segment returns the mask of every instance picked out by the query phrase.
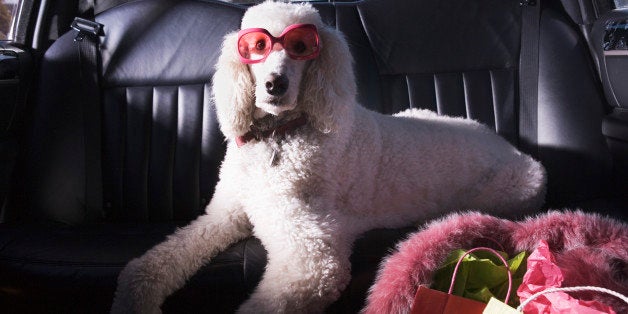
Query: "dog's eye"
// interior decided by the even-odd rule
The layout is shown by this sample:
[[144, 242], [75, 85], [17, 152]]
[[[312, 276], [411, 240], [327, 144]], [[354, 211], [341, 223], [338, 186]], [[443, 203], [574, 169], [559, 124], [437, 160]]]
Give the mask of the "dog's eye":
[[259, 51], [263, 51], [265, 49], [266, 45], [265, 41], [264, 40], [261, 40], [257, 41], [255, 45], [255, 49]]
[[307, 49], [307, 48], [304, 42], [302, 41], [297, 41], [292, 45], [291, 49], [293, 53], [300, 54], [304, 53]]

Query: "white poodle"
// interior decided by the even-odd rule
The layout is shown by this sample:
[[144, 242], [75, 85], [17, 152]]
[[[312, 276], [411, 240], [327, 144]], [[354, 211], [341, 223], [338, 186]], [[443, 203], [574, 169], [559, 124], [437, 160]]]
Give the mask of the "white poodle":
[[244, 15], [241, 26], [243, 30], [226, 36], [213, 81], [213, 90], [220, 127], [229, 142], [214, 195], [204, 215], [127, 265], [120, 275], [112, 312], [156, 313], [167, 296], [185, 284], [186, 280], [218, 253], [237, 241], [253, 235], [261, 240], [268, 253], [268, 262], [264, 276], [252, 295], [238, 310], [245, 313], [320, 312], [338, 298], [350, 279], [350, 255], [353, 241], [364, 232], [374, 228], [396, 228], [455, 210], [471, 208], [499, 214], [515, 213], [540, 207], [544, 196], [545, 176], [543, 167], [527, 155], [522, 154], [494, 132], [472, 120], [439, 116], [427, 110], [408, 110], [392, 117], [367, 110], [356, 103], [356, 87], [348, 45], [340, 32], [323, 24], [317, 11], [307, 4], [265, 2], [249, 9]]

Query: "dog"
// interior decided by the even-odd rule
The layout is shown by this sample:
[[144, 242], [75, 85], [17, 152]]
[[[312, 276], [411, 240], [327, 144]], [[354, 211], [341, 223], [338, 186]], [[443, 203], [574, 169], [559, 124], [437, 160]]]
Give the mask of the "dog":
[[127, 265], [119, 276], [112, 312], [158, 313], [163, 301], [215, 255], [237, 241], [253, 235], [260, 239], [268, 253], [268, 262], [262, 279], [250, 297], [238, 308], [241, 313], [320, 312], [339, 297], [350, 280], [350, 255], [353, 241], [367, 230], [378, 228], [396, 228], [455, 210], [468, 208], [499, 214], [517, 213], [540, 208], [543, 202], [546, 178], [542, 165], [516, 149], [493, 131], [473, 120], [441, 116], [426, 110], [411, 109], [392, 116], [369, 111], [356, 102], [356, 86], [349, 47], [341, 32], [324, 24], [316, 9], [308, 4], [291, 4], [268, 1], [248, 9], [243, 17], [240, 31], [225, 37], [213, 80], [213, 95], [221, 131], [229, 141], [213, 198], [203, 215]]

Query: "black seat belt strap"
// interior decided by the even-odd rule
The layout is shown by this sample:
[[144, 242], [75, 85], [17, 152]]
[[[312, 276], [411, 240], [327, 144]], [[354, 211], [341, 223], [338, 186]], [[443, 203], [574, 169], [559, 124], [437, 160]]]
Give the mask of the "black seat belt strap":
[[103, 202], [101, 133], [101, 96], [99, 80], [100, 58], [99, 47], [100, 37], [104, 26], [96, 22], [76, 17], [71, 26], [77, 31], [75, 39], [78, 49], [81, 85], [83, 90], [83, 106], [85, 161], [85, 217], [87, 221], [98, 219], [102, 214]]
[[539, 41], [541, 0], [522, 0], [520, 3], [522, 10], [521, 41], [519, 67], [519, 130], [520, 144], [522, 149], [533, 156], [538, 158], [539, 153], [538, 138], [538, 94], [539, 60]]

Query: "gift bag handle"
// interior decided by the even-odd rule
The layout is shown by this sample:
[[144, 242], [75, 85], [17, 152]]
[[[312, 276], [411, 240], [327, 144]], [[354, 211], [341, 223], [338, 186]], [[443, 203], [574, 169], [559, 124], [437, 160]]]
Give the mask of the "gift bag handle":
[[477, 247], [467, 251], [459, 258], [457, 263], [454, 269], [450, 286], [448, 294], [452, 294], [453, 289], [456, 276], [460, 265], [464, 258], [471, 253], [478, 251], [488, 251], [492, 253], [498, 257], [502, 261], [506, 267], [507, 272], [508, 276], [508, 288], [507, 293], [505, 299], [505, 303], [507, 304], [509, 300], [511, 292], [512, 284], [512, 275], [510, 271], [509, 265], [508, 265], [506, 260], [495, 250], [487, 247]]
[[591, 286], [577, 286], [575, 287], [561, 287], [549, 288], [545, 290], [536, 293], [532, 295], [518, 306], [517, 311], [522, 312], [525, 307], [529, 303], [542, 295], [555, 292], [570, 292], [589, 291], [593, 291], [605, 293], [612, 295], [622, 300], [628, 304], [628, 297], [622, 294], [612, 290], [606, 288]]

